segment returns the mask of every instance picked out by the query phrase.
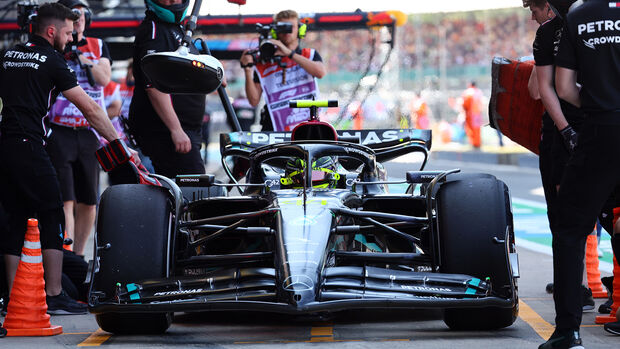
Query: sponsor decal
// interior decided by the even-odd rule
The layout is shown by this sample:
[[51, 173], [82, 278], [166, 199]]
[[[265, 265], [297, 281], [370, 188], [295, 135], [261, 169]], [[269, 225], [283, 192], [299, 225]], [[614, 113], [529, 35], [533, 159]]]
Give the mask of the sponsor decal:
[[197, 293], [201, 292], [204, 290], [201, 288], [197, 289], [183, 290], [171, 291], [157, 292], [153, 295], [156, 296], [162, 296], [179, 295]]
[[404, 289], [415, 291], [423, 291], [444, 292], [452, 292], [453, 290], [449, 288], [441, 287], [433, 287], [423, 286], [405, 285], [401, 285], [401, 288]]
[[35, 60], [40, 62], [43, 63], [47, 60], [47, 56], [43, 55], [38, 54], [40, 53], [31, 52], [9, 51], [7, 51], [4, 56], [7, 58], [10, 58], [20, 60]]

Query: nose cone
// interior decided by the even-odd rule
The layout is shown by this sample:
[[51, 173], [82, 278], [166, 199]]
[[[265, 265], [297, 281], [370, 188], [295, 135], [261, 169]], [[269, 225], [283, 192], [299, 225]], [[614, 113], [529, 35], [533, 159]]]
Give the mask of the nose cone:
[[281, 249], [283, 265], [283, 279], [281, 287], [285, 294], [290, 297], [289, 301], [296, 306], [300, 306], [316, 300], [320, 272], [325, 259], [333, 217], [326, 201], [321, 199], [307, 203], [305, 210], [303, 204], [298, 205], [298, 197], [289, 202], [281, 202], [281, 222], [282, 226], [280, 240], [284, 248]]

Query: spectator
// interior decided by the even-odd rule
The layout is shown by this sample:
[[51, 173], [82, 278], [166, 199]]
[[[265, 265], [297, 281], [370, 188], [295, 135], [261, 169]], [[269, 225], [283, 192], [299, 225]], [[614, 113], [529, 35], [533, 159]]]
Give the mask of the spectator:
[[[100, 168], [94, 152], [101, 146], [97, 135], [93, 132], [87, 120], [79, 109], [74, 106], [64, 95], [60, 95], [52, 107], [49, 114], [52, 132], [48, 142], [47, 151], [60, 181], [65, 217], [65, 226], [68, 237], [73, 239], [74, 243], [73, 247], [76, 254], [83, 255], [85, 246], [95, 222]], [[110, 82], [111, 68], [111, 58], [106, 44], [100, 39], [85, 37], [83, 32], [90, 21], [90, 14], [87, 4], [80, 0], [60, 0], [57, 2], [79, 13], [79, 19], [74, 24], [74, 31], [77, 41], [73, 43], [77, 50], [68, 52], [65, 57], [70, 68], [77, 73], [79, 85], [105, 110], [104, 87]], [[92, 74], [93, 81], [89, 81], [88, 74]]]
[[[186, 14], [189, 0], [154, 0], [146, 2], [146, 16], [138, 28], [134, 42], [133, 69], [135, 84], [134, 92], [129, 111], [129, 126], [141, 151], [151, 159], [156, 173], [172, 178], [180, 174], [204, 174], [205, 168], [200, 154], [201, 142], [201, 129], [206, 99], [206, 95], [189, 95], [165, 94], [155, 89], [144, 73], [140, 64], [142, 58], [149, 53], [176, 50], [180, 44], [180, 40], [185, 34], [180, 24]], [[194, 46], [190, 45], [191, 53], [199, 53]]]

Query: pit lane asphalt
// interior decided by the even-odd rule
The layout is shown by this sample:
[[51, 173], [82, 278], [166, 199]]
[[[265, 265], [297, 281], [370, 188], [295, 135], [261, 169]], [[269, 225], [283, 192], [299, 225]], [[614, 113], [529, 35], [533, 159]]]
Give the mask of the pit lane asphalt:
[[[262, 313], [212, 313], [176, 314], [174, 322], [166, 334], [154, 336], [116, 336], [100, 331], [93, 315], [67, 316], [52, 316], [51, 324], [64, 326], [64, 333], [58, 336], [43, 338], [0, 338], [0, 348], [14, 348], [96, 346], [137, 348], [164, 347], [180, 348], [193, 347], [228, 348], [307, 347], [333, 348], [406, 348], [414, 346], [422, 348], [467, 348], [536, 348], [553, 330], [554, 311], [552, 297], [544, 291], [545, 286], [552, 278], [552, 261], [551, 256], [519, 247], [521, 278], [519, 282], [521, 304], [519, 318], [511, 327], [497, 331], [484, 331], [466, 332], [449, 330], [441, 319], [441, 312], [433, 310], [379, 311], [353, 311], [340, 313], [330, 318], [294, 318]], [[485, 172], [494, 174], [508, 184], [514, 197], [544, 203], [544, 199], [539, 195], [540, 181], [536, 168], [496, 165], [485, 163], [467, 163], [451, 160], [432, 159], [427, 169], [442, 169], [459, 168], [467, 172]], [[619, 348], [620, 337], [607, 334], [600, 325], [594, 325], [595, 312], [584, 313], [581, 331], [586, 348]], [[411, 166], [404, 163], [396, 163], [387, 167], [391, 178], [400, 178]], [[596, 299], [596, 308], [605, 300]]]

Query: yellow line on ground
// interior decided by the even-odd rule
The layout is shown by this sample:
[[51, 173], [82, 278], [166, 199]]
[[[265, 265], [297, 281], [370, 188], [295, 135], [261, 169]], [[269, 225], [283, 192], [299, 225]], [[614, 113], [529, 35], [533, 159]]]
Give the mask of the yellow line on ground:
[[312, 327], [311, 330], [311, 336], [333, 336], [333, 327]]
[[554, 326], [546, 321], [528, 305], [522, 300], [520, 300], [519, 305], [519, 316], [534, 329], [541, 338], [545, 341], [549, 339], [552, 334], [554, 330]]
[[310, 337], [312, 338], [308, 341], [311, 343], [322, 342], [334, 342], [333, 336], [327, 336], [323, 337]]
[[99, 346], [106, 341], [112, 336], [110, 333], [105, 332], [99, 328], [99, 329], [90, 335], [87, 339], [77, 345], [80, 347], [85, 346]]
[[600, 325], [595, 324], [591, 325], [581, 325], [581, 327], [603, 327], [603, 325]]

